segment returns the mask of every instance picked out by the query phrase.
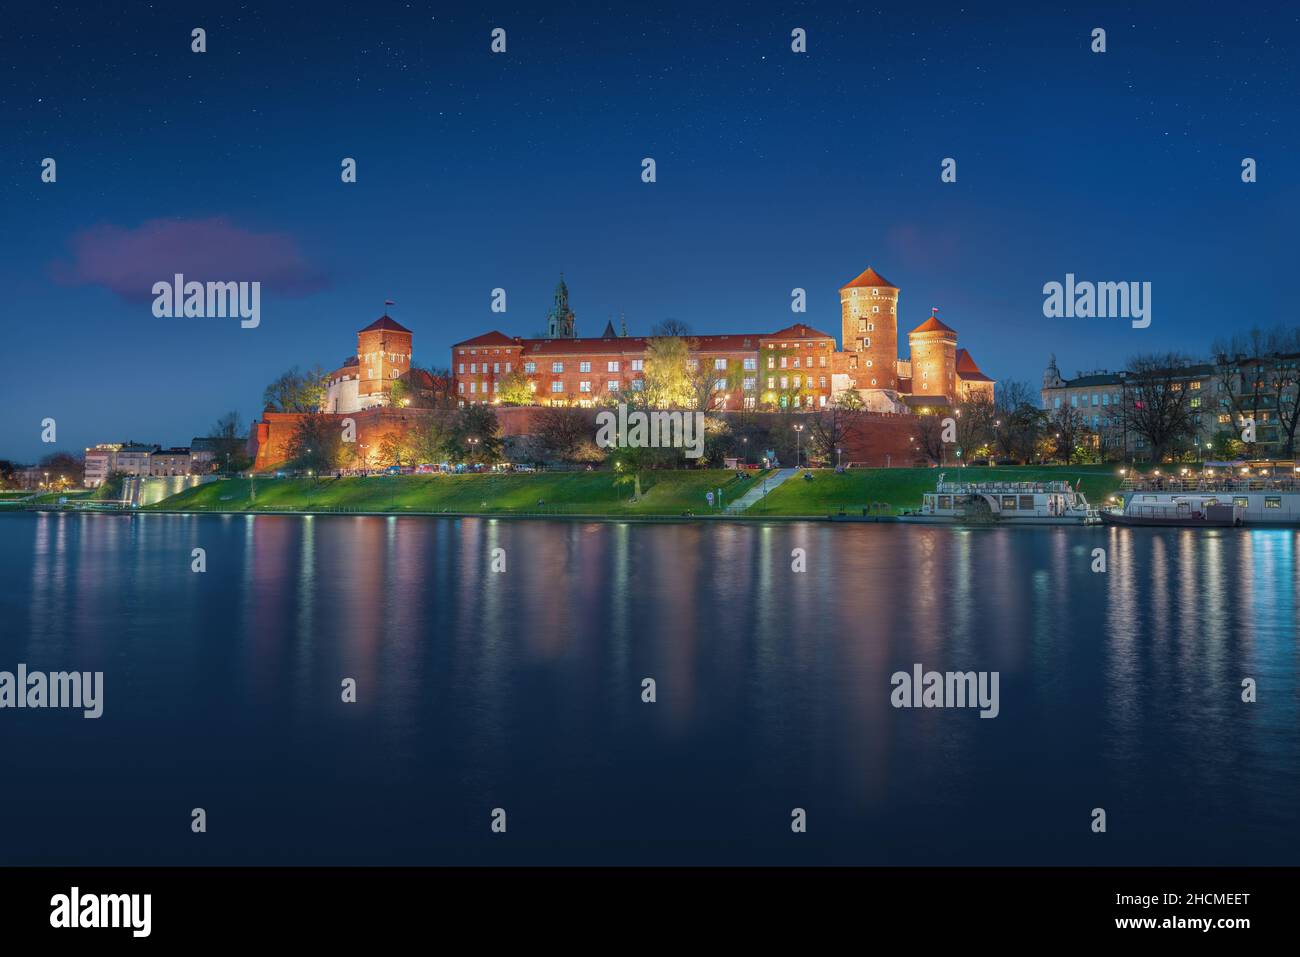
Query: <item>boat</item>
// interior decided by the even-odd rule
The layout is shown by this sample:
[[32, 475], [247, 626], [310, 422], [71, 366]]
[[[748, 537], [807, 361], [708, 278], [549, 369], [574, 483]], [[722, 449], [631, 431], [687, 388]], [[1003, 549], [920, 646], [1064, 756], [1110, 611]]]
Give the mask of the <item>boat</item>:
[[941, 472], [934, 492], [925, 493], [919, 510], [905, 513], [898, 519], [905, 522], [943, 524], [1070, 525], [1100, 525], [1099, 510], [1088, 503], [1086, 496], [1068, 481], [970, 483], [945, 481]]
[[1292, 479], [1275, 480], [1255, 479], [1199, 479], [1187, 481], [1154, 481], [1144, 477], [1137, 482], [1126, 482], [1121, 505], [1100, 514], [1107, 525], [1186, 525], [1190, 527], [1230, 527], [1237, 525], [1300, 525], [1300, 483]]
[[1101, 511], [1101, 519], [1104, 525], [1164, 527], [1235, 527], [1244, 524], [1245, 507], [1212, 495], [1178, 494], [1166, 496], [1131, 496], [1122, 507]]

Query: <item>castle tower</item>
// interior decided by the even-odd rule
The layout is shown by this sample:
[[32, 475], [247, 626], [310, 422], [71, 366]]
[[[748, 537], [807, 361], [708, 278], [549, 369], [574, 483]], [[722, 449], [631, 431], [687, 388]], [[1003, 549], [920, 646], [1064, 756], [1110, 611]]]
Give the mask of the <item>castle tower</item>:
[[385, 404], [392, 384], [410, 369], [412, 353], [412, 332], [385, 314], [358, 332], [357, 356], [359, 369], [358, 400], [363, 407]]
[[569, 305], [569, 292], [561, 274], [560, 280], [555, 290], [553, 305], [547, 316], [547, 338], [576, 338], [576, 318]]
[[956, 365], [957, 361], [957, 333], [937, 318], [937, 309], [933, 309], [930, 318], [909, 333], [909, 346], [912, 375], [912, 394], [918, 398], [935, 397], [954, 404], [958, 398]]
[[899, 290], [868, 266], [863, 273], [840, 289], [842, 317], [842, 351], [848, 355], [848, 370], [860, 389], [897, 390], [897, 310]]

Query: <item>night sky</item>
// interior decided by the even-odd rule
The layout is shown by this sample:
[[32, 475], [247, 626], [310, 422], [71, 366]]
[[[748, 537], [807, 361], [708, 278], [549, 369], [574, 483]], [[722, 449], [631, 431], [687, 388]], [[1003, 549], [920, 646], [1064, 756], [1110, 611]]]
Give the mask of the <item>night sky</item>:
[[[493, 328], [525, 337], [540, 330], [559, 273], [569, 282], [580, 334], [595, 335], [622, 312], [633, 335], [670, 316], [701, 332], [772, 331], [798, 318], [839, 338], [838, 287], [871, 264], [901, 289], [900, 340], [936, 306], [989, 376], [1038, 384], [1049, 352], [1064, 372], [1120, 366], [1136, 351], [1204, 351], [1216, 334], [1298, 319], [1289, 283], [1295, 273], [1300, 11], [1295, 4], [1024, 4], [680, 4], [676, 13], [646, 5], [374, 3], [26, 3], [6, 7], [0, 39], [0, 278], [7, 349], [0, 456], [32, 461], [55, 448], [40, 442], [40, 420], [57, 419], [60, 449], [128, 439], [185, 445], [228, 409], [255, 418], [264, 384], [291, 365], [336, 367], [389, 297], [393, 316], [413, 330], [416, 362], [445, 367], [450, 343]], [[180, 268], [189, 278], [263, 281], [262, 326], [244, 330], [235, 319], [155, 319], [148, 289]], [[1070, 272], [1084, 279], [1153, 283], [1153, 324], [1142, 331], [1119, 319], [1044, 319], [1042, 285]], [[790, 314], [794, 286], [808, 289], [808, 314]], [[507, 29], [508, 53], [489, 52], [491, 28]], [[490, 313], [490, 291], [505, 287], [510, 311]], [[807, 29], [809, 53], [790, 52], [792, 28]], [[1242, 157], [1258, 160], [1258, 183], [1241, 183]], [[190, 30], [205, 27], [209, 52], [191, 53]], [[358, 160], [358, 183], [340, 182], [342, 158]], [[641, 159], [655, 157], [659, 182], [641, 183]], [[942, 158], [957, 159], [957, 183], [940, 183]], [[41, 183], [41, 160], [56, 158], [58, 183]], [[1107, 29], [1107, 53], [1090, 52], [1090, 31]]]

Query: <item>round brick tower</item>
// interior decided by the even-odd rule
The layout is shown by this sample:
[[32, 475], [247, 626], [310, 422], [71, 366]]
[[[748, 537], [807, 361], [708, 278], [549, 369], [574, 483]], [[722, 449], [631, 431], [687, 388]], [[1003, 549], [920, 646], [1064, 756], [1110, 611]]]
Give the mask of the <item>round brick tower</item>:
[[935, 309], [933, 315], [909, 334], [909, 344], [912, 374], [912, 394], [917, 397], [927, 397], [945, 400], [949, 403], [956, 403], [958, 395], [956, 379], [957, 335], [955, 331], [939, 320]]
[[859, 389], [880, 389], [897, 390], [897, 313], [899, 290], [868, 266], [863, 273], [840, 289], [842, 316], [842, 350], [849, 356], [849, 370]]

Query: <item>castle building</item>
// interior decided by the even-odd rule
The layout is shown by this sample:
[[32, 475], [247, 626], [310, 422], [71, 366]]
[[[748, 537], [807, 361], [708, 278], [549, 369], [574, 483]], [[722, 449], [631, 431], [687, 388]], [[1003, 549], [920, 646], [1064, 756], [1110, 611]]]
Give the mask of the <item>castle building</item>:
[[357, 332], [357, 353], [346, 358], [341, 367], [328, 376], [322, 411], [330, 413], [350, 413], [376, 406], [386, 405], [393, 383], [408, 374], [411, 368], [413, 333], [386, 314]]
[[[709, 407], [719, 410], [791, 408], [806, 412], [821, 409], [846, 390], [857, 391], [870, 411], [905, 413], [917, 408], [949, 407], [960, 402], [993, 398], [994, 380], [983, 374], [968, 351], [957, 347], [957, 333], [938, 318], [937, 311], [908, 334], [909, 359], [898, 359], [899, 289], [870, 267], [841, 288], [841, 348], [837, 350], [834, 337], [801, 321], [773, 332], [688, 336], [692, 362], [709, 391]], [[561, 278], [549, 317], [545, 339], [511, 337], [496, 330], [452, 345], [452, 394], [459, 404], [499, 402], [506, 377], [523, 374], [535, 404], [589, 406], [642, 390], [649, 339], [616, 334], [611, 321], [598, 338], [578, 338], [567, 286]]]

